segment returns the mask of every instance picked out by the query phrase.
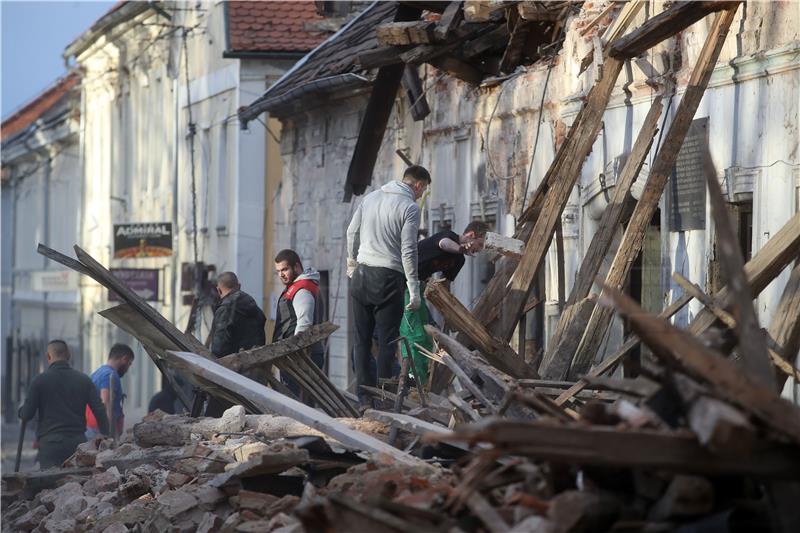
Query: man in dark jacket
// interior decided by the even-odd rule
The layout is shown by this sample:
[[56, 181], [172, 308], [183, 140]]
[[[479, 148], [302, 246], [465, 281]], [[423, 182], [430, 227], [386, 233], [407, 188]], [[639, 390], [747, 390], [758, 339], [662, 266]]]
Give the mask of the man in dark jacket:
[[54, 340], [47, 344], [47, 358], [50, 366], [45, 372], [35, 377], [30, 384], [25, 404], [20, 408], [19, 417], [28, 422], [38, 413], [37, 437], [39, 442], [39, 462], [42, 469], [59, 466], [74, 453], [78, 445], [85, 441], [86, 420], [85, 416], [87, 404], [96, 418], [100, 432], [106, 436], [109, 432], [109, 426], [105, 408], [94, 384], [88, 376], [70, 367], [71, 354], [65, 342], [61, 340]]
[[[255, 347], [262, 346], [266, 343], [265, 330], [266, 317], [253, 298], [248, 294], [241, 290], [238, 278], [233, 272], [224, 272], [217, 277], [217, 290], [221, 299], [215, 310], [212, 327], [212, 336], [211, 351], [218, 358]], [[231, 404], [227, 402], [211, 397], [206, 410], [206, 416], [219, 417]]]

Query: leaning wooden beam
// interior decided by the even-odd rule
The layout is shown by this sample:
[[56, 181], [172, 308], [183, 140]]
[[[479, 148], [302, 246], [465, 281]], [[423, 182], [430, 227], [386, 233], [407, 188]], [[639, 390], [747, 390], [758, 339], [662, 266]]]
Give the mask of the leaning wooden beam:
[[[745, 273], [752, 293], [755, 297], [762, 291], [793, 261], [800, 255], [800, 213], [796, 213], [792, 218], [760, 248], [745, 266]], [[689, 326], [689, 331], [697, 336], [713, 324], [716, 318], [710, 310], [702, 310], [692, 321]], [[727, 307], [732, 302], [730, 288], [724, 287], [715, 294], [715, 298], [722, 306]]]
[[495, 368], [487, 364], [452, 337], [442, 332], [433, 326], [425, 325], [425, 331], [434, 338], [437, 344], [453, 357], [461, 369], [465, 371], [469, 378], [482, 383], [482, 392], [493, 401], [501, 402], [511, 388], [512, 379]]
[[288, 355], [305, 349], [328, 338], [339, 326], [326, 321], [296, 335], [265, 346], [255, 348], [222, 357], [217, 362], [227, 368], [240, 373], [256, 367], [267, 365]]
[[[800, 261], [798, 261], [792, 271], [788, 282], [768, 329], [769, 333], [780, 348], [782, 358], [792, 369], [792, 374], [794, 374], [793, 364], [795, 363], [800, 345]], [[776, 383], [778, 390], [782, 390], [787, 376], [783, 373], [776, 373]]]
[[[344, 201], [350, 202], [353, 194], [358, 195], [363, 194], [371, 181], [374, 168], [387, 125], [393, 108], [396, 95], [400, 86], [404, 68], [404, 64], [393, 64], [380, 68], [373, 83], [372, 91], [360, 127], [359, 134], [349, 167], [345, 182]], [[421, 9], [401, 3], [398, 7], [394, 20], [395, 22], [410, 21], [418, 19], [421, 13]]]
[[[615, 185], [613, 196], [604, 212], [581, 264], [573, 286], [543, 362], [542, 372], [546, 372], [550, 361], [559, 361], [566, 360], [568, 366], [574, 353], [576, 346], [572, 346], [572, 352], [558, 351], [557, 347], [562, 334], [575, 317], [577, 309], [576, 304], [589, 294], [622, 220], [626, 200], [648, 154], [658, 129], [658, 122], [663, 109], [662, 96], [659, 95], [654, 101], [647, 115]], [[586, 321], [580, 327], [581, 335], [586, 326]]]
[[465, 388], [478, 400], [493, 413], [497, 413], [497, 408], [484, 394], [480, 389], [458, 365], [453, 358], [447, 353], [443, 353], [441, 357], [443, 361], [456, 377], [464, 388]]
[[546, 354], [540, 366], [539, 374], [546, 379], [564, 379], [568, 374], [570, 362], [570, 357], [557, 357], [560, 353], [572, 354], [577, 348], [585, 327], [595, 307], [596, 295], [589, 295], [573, 306], [574, 310], [573, 319], [568, 325], [564, 333], [550, 341], [551, 346], [550, 357]]
[[665, 320], [644, 311], [630, 298], [611, 287], [605, 286], [603, 294], [616, 310], [627, 317], [633, 330], [660, 360], [668, 365], [677, 366], [691, 376], [711, 385], [716, 394], [751, 414], [776, 433], [785, 435], [800, 443], [800, 407], [783, 399], [770, 387], [765, 386], [738, 367], [736, 363], [705, 347], [701, 341], [686, 331], [677, 328]]
[[411, 114], [414, 121], [422, 121], [431, 111], [424, 92], [422, 83], [419, 76], [418, 68], [412, 65], [406, 65], [402, 77], [402, 84], [405, 90], [409, 103]]
[[[567, 390], [556, 398], [555, 402], [560, 405], [572, 399], [574, 396], [587, 387], [589, 381], [586, 377], [595, 377], [600, 376], [610, 371], [617, 366], [617, 365], [628, 352], [640, 344], [640, 339], [634, 335], [630, 335], [626, 340], [620, 349], [613, 355], [605, 359], [585, 376], [580, 379], [572, 386]], [[685, 293], [658, 315], [661, 318], [669, 319], [692, 300], [692, 296]]]
[[[673, 171], [673, 166], [695, 113], [703, 96], [725, 40], [726, 35], [735, 15], [735, 9], [717, 14], [672, 122], [652, 166], [646, 185], [632, 215], [605, 280], [606, 285], [619, 289], [628, 278], [633, 264], [641, 249], [648, 226], [657, 208], [666, 183]], [[573, 358], [570, 373], [570, 378], [577, 378], [587, 372], [601, 345], [614, 314], [610, 309], [598, 306], [591, 317], [580, 346]]]
[[750, 376], [771, 388], [775, 388], [775, 381], [771, 363], [767, 353], [767, 346], [764, 333], [759, 324], [753, 305], [753, 296], [748, 285], [744, 268], [745, 263], [723, 196], [721, 188], [712, 164], [710, 154], [705, 154], [706, 167], [705, 171], [712, 213], [718, 238], [718, 247], [723, 271], [726, 275], [733, 299], [732, 313], [737, 323], [735, 330], [738, 338], [738, 353], [744, 369]]
[[611, 44], [610, 49], [610, 56], [620, 58], [631, 58], [639, 55], [666, 39], [685, 29], [714, 11], [727, 10], [735, 11], [740, 2], [736, 1], [687, 1], [678, 3], [647, 21], [643, 25]]
[[800, 463], [797, 459], [798, 448], [759, 440], [748, 454], [723, 455], [714, 453], [700, 444], [691, 432], [652, 430], [621, 430], [610, 426], [557, 425], [549, 421], [520, 421], [489, 418], [474, 424], [463, 426], [448, 435], [437, 434], [425, 438], [429, 441], [458, 442], [464, 441], [493, 444], [496, 450], [515, 455], [523, 455], [538, 459], [580, 464], [655, 469], [706, 474], [747, 475], [781, 478], [797, 478], [800, 474]]
[[429, 282], [425, 291], [425, 298], [441, 312], [446, 322], [469, 338], [489, 363], [506, 373], [514, 377], [537, 377], [536, 372], [521, 359], [506, 342], [492, 336], [482, 324], [476, 320], [474, 316], [439, 282]]
[[263, 412], [270, 412], [290, 417], [337, 440], [346, 446], [374, 453], [384, 453], [404, 464], [418, 465], [424, 463], [397, 449], [372, 437], [352, 429], [319, 411], [281, 394], [212, 361], [207, 360], [193, 353], [168, 351], [165, 356], [170, 365], [183, 371], [189, 379], [200, 385], [202, 380], [209, 381], [256, 406]]
[[569, 147], [564, 150], [565, 158], [564, 162], [553, 162], [561, 166], [558, 180], [549, 184], [542, 209], [526, 245], [525, 252], [507, 287], [507, 293], [496, 332], [500, 338], [506, 340], [510, 339], [533, 285], [536, 273], [541, 265], [550, 243], [553, 233], [579, 175], [585, 159], [590, 152], [600, 128], [604, 112], [623, 64], [622, 61], [611, 58], [605, 62], [603, 78], [591, 89], [587, 99], [580, 127]]

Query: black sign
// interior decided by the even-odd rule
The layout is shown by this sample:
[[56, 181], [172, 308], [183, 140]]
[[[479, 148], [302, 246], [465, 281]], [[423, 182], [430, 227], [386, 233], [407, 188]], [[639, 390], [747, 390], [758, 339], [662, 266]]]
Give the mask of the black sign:
[[[139, 296], [147, 301], [159, 301], [159, 269], [134, 269], [112, 268], [111, 273]], [[109, 290], [108, 301], [121, 301], [121, 298], [113, 291]]]
[[164, 257], [172, 255], [172, 226], [170, 222], [160, 223], [114, 224], [114, 258]]
[[670, 184], [669, 211], [670, 215], [670, 231], [682, 231], [696, 229], [705, 229], [706, 197], [706, 173], [710, 167], [708, 163], [708, 117], [693, 120], [677, 157], [673, 174]]

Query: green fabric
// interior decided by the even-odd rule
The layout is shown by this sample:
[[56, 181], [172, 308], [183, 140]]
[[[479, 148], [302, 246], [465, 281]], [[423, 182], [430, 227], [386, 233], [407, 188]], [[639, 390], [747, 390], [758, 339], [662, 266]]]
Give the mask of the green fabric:
[[[414, 345], [416, 343], [433, 352], [433, 339], [424, 331], [424, 326], [429, 323], [428, 309], [423, 295], [424, 291], [424, 287], [420, 287], [421, 306], [415, 311], [411, 311], [405, 310], [399, 331], [401, 335], [407, 338], [411, 347], [412, 359], [416, 368], [420, 375], [416, 377], [422, 385], [426, 385], [428, 378], [428, 358], [421, 353]], [[402, 352], [403, 358], [408, 357], [405, 344], [401, 342]], [[410, 298], [408, 290], [405, 291], [405, 305], [408, 305]]]

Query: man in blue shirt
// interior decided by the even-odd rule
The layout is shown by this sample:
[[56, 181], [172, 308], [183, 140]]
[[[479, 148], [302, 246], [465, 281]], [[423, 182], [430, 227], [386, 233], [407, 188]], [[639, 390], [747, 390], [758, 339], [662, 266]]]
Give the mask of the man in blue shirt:
[[[109, 424], [111, 420], [115, 420], [115, 426], [111, 428], [115, 435], [119, 435], [124, 427], [124, 415], [122, 406], [123, 394], [121, 379], [132, 365], [135, 356], [133, 351], [128, 345], [119, 343], [112, 346], [106, 363], [100, 367], [92, 374], [91, 378], [99, 392], [101, 400], [105, 406]], [[86, 434], [87, 438], [92, 438], [100, 434], [97, 422], [91, 412], [87, 410], [86, 416], [87, 422], [87, 429]], [[113, 417], [112, 414], [112, 396], [113, 398]]]

